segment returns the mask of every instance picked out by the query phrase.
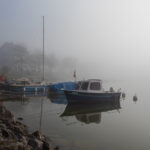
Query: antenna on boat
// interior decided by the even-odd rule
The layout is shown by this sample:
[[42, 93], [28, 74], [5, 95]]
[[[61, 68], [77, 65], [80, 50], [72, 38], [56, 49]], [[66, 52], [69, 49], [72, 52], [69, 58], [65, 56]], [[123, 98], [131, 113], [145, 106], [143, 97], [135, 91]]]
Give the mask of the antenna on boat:
[[44, 44], [44, 15], [43, 18], [43, 82], [45, 79], [45, 72], [44, 68], [45, 70], [44, 65], [45, 61], [44, 56], [44, 47], [45, 49]]

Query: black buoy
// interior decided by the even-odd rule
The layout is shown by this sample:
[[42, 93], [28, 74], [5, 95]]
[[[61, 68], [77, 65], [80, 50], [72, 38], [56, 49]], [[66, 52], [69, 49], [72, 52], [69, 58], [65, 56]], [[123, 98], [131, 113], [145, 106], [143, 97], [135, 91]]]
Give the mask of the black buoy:
[[138, 98], [135, 94], [133, 97], [133, 101], [135, 102], [139, 99]]

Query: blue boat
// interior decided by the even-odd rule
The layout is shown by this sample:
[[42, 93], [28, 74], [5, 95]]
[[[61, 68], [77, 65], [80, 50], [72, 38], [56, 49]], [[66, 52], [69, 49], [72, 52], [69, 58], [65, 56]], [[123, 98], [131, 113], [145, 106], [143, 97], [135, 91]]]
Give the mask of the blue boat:
[[66, 96], [68, 103], [96, 103], [104, 101], [104, 102], [107, 101], [114, 101], [120, 99], [121, 92], [115, 92], [111, 87], [110, 91], [104, 91], [102, 88], [102, 81], [100, 80], [95, 79], [91, 79], [89, 80], [80, 82], [80, 86], [79, 84], [78, 89], [74, 90], [64, 90], [64, 92]]
[[77, 83], [75, 82], [62, 82], [58, 83], [55, 83], [51, 85], [49, 85], [49, 90], [51, 93], [60, 94], [64, 94], [64, 91], [62, 90], [75, 90], [77, 86]]
[[36, 93], [40, 92], [44, 92], [48, 90], [48, 86], [44, 85], [45, 86], [41, 85], [22, 85], [18, 86], [12, 85], [8, 85], [8, 89], [7, 90], [11, 92], [15, 92], [13, 93], [17, 92], [15, 93], [19, 92], [22, 93], [20, 92], [25, 93], [29, 93], [27, 92], [33, 93], [38, 92]]

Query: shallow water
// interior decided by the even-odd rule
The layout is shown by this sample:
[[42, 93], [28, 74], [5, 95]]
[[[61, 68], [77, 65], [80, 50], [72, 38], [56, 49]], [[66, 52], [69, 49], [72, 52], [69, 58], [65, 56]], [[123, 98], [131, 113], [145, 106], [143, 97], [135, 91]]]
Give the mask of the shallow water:
[[[150, 100], [149, 102], [150, 95], [149, 88], [149, 84], [147, 80], [143, 81], [135, 80], [129, 81], [120, 81], [108, 82], [104, 83], [104, 86], [107, 90], [112, 84], [115, 89], [121, 88], [126, 94], [125, 100], [120, 99], [120, 105], [105, 104], [94, 106], [83, 106], [73, 107], [67, 106], [66, 102], [65, 97], [36, 97], [25, 100], [13, 101], [15, 100], [5, 101], [3, 104], [11, 111], [15, 114], [16, 118], [23, 117], [23, 121], [22, 122], [28, 125], [30, 131], [41, 130], [46, 135], [52, 139], [62, 150], [99, 150], [99, 149], [106, 150], [113, 150], [111, 149], [120, 150], [139, 150], [143, 149], [146, 150], [150, 149], [150, 116], [149, 118], [150, 110]], [[138, 98], [137, 102], [133, 101], [133, 97], [136, 94]]]

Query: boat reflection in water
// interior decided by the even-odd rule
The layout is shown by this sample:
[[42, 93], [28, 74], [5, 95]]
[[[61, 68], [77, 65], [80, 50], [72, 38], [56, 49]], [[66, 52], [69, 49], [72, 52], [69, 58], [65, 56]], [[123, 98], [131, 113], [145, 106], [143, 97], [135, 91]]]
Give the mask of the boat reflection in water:
[[64, 111], [61, 115], [61, 117], [64, 117], [75, 116], [75, 117], [78, 121], [83, 122], [87, 124], [92, 123], [97, 123], [97, 124], [101, 122], [101, 113], [104, 112], [115, 110], [121, 109], [120, 102], [120, 100], [118, 99], [115, 101], [107, 102], [103, 102], [96, 104], [92, 104], [88, 105], [90, 104], [83, 105], [82, 103], [82, 105], [76, 104], [78, 105], [68, 104], [66, 107]]
[[37, 97], [39, 98], [42, 97], [40, 98], [45, 97], [47, 96], [47, 92], [31, 92], [33, 93], [29, 92], [23, 93], [18, 92], [14, 93], [6, 92], [2, 92], [0, 95], [0, 101], [25, 101], [31, 99], [29, 98], [34, 98]]
[[91, 113], [83, 114], [79, 114], [75, 115], [76, 119], [81, 122], [83, 122], [87, 124], [91, 123], [95, 123], [99, 124], [101, 121], [101, 113], [99, 112], [100, 113], [97, 112], [95, 113]]

